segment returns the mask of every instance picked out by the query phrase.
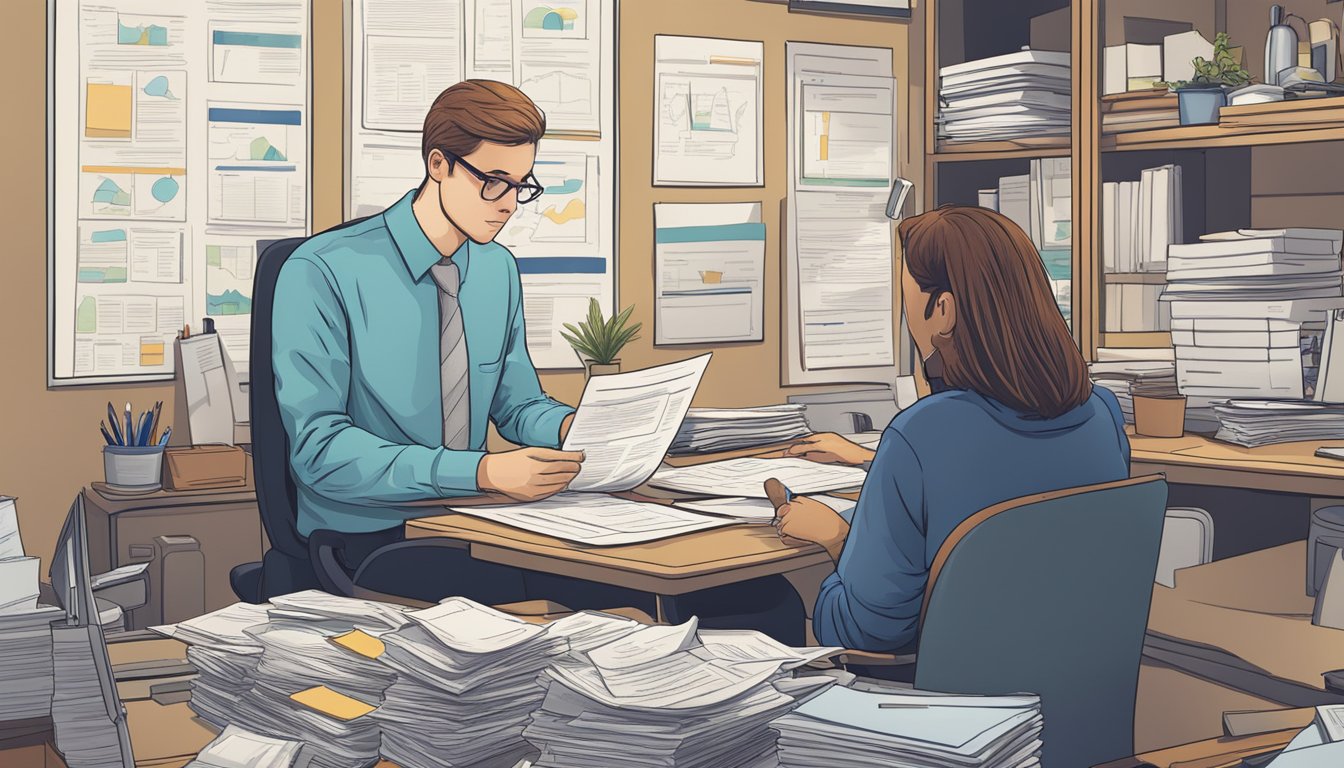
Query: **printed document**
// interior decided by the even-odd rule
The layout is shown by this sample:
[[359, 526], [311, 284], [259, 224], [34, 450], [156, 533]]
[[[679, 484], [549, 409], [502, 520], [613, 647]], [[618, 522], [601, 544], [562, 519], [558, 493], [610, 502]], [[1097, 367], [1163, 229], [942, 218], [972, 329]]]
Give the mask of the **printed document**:
[[492, 506], [453, 507], [452, 511], [497, 522], [549, 536], [588, 545], [607, 546], [645, 542], [705, 529], [730, 525], [736, 521], [731, 518], [705, 515], [655, 503], [634, 501], [603, 494], [564, 492], [537, 502]]
[[862, 486], [867, 473], [861, 468], [820, 464], [797, 458], [765, 459], [755, 458], [740, 458], [681, 468], [665, 468], [657, 472], [649, 482], [653, 486], [669, 490], [713, 496], [725, 496], [765, 498], [764, 481], [771, 478], [778, 479], [795, 494], [819, 493]]
[[686, 414], [711, 356], [706, 354], [696, 358], [634, 372], [594, 377], [589, 380], [563, 447], [567, 451], [583, 451], [585, 455], [582, 469], [570, 486], [571, 491], [609, 492], [629, 490], [648, 480], [661, 464]]

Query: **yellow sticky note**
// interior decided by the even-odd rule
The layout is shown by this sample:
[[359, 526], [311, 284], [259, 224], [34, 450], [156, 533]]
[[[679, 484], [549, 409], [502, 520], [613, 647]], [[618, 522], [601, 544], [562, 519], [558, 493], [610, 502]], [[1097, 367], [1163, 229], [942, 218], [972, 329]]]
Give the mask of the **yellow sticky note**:
[[89, 82], [87, 86], [85, 136], [91, 138], [131, 138], [132, 128], [133, 92], [131, 86]]
[[149, 340], [140, 342], [140, 365], [145, 367], [154, 366], [162, 366], [165, 362], [165, 343], [161, 340]]
[[371, 713], [375, 707], [332, 690], [324, 686], [318, 686], [290, 695], [291, 699], [320, 713], [346, 722]]
[[360, 630], [354, 630], [345, 634], [331, 638], [331, 642], [369, 659], [377, 659], [385, 652], [385, 644], [379, 639], [367, 634]]

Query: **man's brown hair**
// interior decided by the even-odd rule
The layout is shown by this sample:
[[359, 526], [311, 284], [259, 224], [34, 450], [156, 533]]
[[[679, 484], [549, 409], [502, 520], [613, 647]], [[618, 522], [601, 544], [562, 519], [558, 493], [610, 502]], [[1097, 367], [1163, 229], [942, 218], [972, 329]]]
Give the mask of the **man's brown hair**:
[[923, 312], [931, 318], [938, 295], [949, 291], [955, 299], [956, 323], [950, 338], [935, 338], [934, 343], [943, 360], [943, 378], [948, 387], [972, 390], [1021, 412], [1052, 419], [1086, 402], [1092, 391], [1085, 364], [1053, 297], [1042, 260], [1028, 236], [1008, 218], [988, 209], [971, 206], [946, 205], [903, 221], [898, 228], [907, 270], [924, 292], [932, 292], [928, 305], [907, 307], [906, 312]]
[[460, 82], [446, 89], [435, 99], [424, 120], [422, 139], [422, 157], [426, 162], [432, 149], [459, 156], [472, 153], [485, 141], [512, 146], [539, 142], [545, 131], [545, 116], [526, 94], [512, 85], [490, 80], [473, 79]]

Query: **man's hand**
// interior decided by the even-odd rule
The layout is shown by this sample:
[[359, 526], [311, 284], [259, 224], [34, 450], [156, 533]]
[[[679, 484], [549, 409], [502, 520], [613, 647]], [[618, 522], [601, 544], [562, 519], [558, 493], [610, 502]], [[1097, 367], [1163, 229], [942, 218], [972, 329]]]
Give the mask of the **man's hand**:
[[477, 471], [477, 484], [482, 491], [500, 493], [518, 501], [525, 502], [540, 500], [566, 489], [579, 471], [584, 457], [582, 452], [571, 452], [535, 447], [528, 447], [506, 452], [487, 454], [479, 463]]
[[766, 480], [766, 493], [776, 507], [776, 517], [773, 524], [784, 543], [814, 542], [826, 549], [833, 561], [838, 561], [850, 528], [841, 516], [828, 506], [812, 498], [796, 497], [784, 504], [783, 487], [776, 479]]
[[834, 433], [818, 433], [797, 439], [783, 452], [783, 456], [801, 458], [818, 463], [848, 465], [853, 466], [872, 461], [876, 452], [854, 443]]

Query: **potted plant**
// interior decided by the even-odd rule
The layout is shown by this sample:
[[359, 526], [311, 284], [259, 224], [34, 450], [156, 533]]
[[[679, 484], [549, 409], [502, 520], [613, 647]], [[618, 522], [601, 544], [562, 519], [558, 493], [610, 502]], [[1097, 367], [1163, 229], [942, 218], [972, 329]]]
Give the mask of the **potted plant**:
[[1199, 56], [1192, 60], [1194, 74], [1191, 80], [1163, 84], [1178, 94], [1178, 106], [1181, 125], [1217, 124], [1219, 120], [1220, 109], [1227, 104], [1227, 88], [1233, 88], [1249, 84], [1251, 75], [1232, 54], [1227, 33], [1219, 32], [1215, 37], [1212, 61]]
[[597, 300], [590, 299], [587, 318], [576, 325], [567, 323], [563, 324], [568, 333], [561, 332], [562, 336], [584, 361], [589, 376], [620, 372], [619, 353], [625, 345], [639, 338], [638, 333], [642, 327], [641, 323], [627, 324], [633, 309], [633, 305], [609, 319], [604, 319]]

